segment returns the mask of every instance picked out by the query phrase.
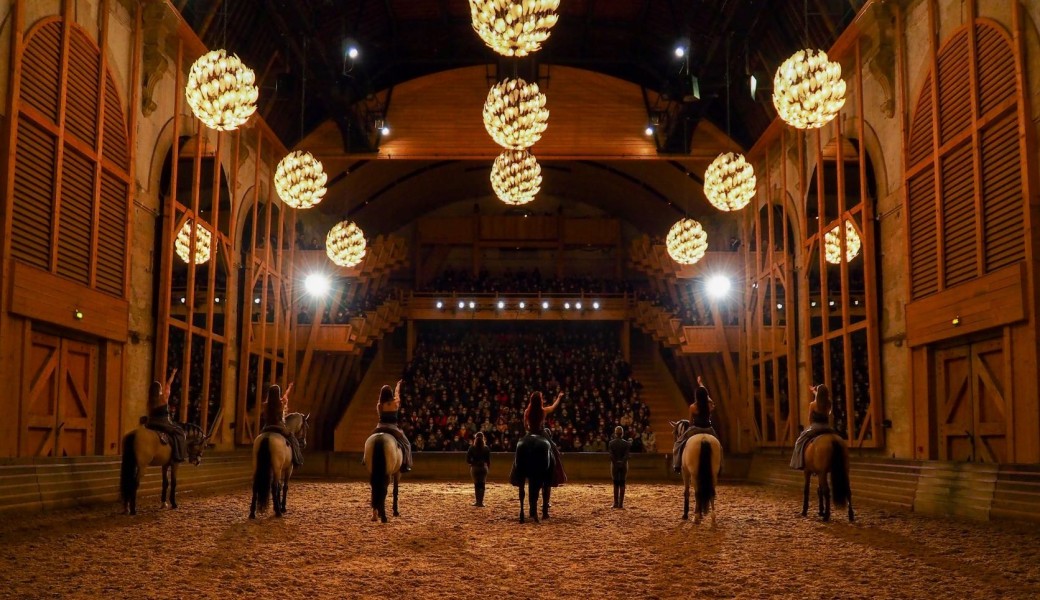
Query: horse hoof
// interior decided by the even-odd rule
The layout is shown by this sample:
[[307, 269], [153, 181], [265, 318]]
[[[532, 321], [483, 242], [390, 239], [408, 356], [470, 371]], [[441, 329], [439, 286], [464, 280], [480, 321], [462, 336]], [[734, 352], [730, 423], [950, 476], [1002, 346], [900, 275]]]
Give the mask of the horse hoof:
[[400, 513], [398, 511], [394, 511], [393, 514], [394, 517], [400, 517]]
[[544, 513], [543, 511], [541, 518], [544, 520], [548, 520], [550, 517], [550, 515], [548, 513]]
[[175, 504], [171, 504], [170, 507], [170, 509], [176, 509], [179, 507]]
[[370, 520], [372, 522], [378, 521], [377, 520], [377, 516], [373, 515]]
[[699, 515], [694, 517], [694, 524], [700, 524], [702, 520], [702, 517]]
[[689, 519], [688, 515], [685, 515], [685, 514], [681, 517], [683, 521], [684, 520], [688, 520]]
[[256, 519], [256, 517], [255, 513], [251, 513], [248, 518], [254, 520]]
[[387, 517], [383, 516], [382, 518], [381, 516], [381, 522], [383, 523], [387, 523], [388, 521]]
[[161, 503], [161, 508], [163, 508], [164, 509], [169, 507], [169, 504], [165, 501]]

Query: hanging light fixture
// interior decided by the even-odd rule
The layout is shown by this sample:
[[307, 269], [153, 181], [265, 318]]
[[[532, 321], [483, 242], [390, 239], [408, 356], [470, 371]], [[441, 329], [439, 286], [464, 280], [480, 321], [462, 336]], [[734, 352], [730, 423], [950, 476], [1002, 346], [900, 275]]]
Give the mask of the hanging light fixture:
[[[829, 231], [825, 235], [824, 241], [825, 259], [828, 263], [835, 264], [840, 264], [842, 260], [841, 255], [841, 234], [839, 230], [840, 226], [836, 226]], [[861, 239], [857, 232], [855, 227], [850, 220], [844, 220], [844, 233], [846, 249], [845, 258], [846, 262], [850, 262], [859, 255], [861, 248]]]
[[366, 254], [366, 242], [363, 231], [357, 224], [348, 220], [336, 224], [328, 233], [326, 241], [326, 251], [329, 258], [337, 265], [345, 267], [353, 267], [359, 264]]
[[546, 98], [535, 83], [529, 83], [519, 78], [511, 79], [507, 78], [490, 89], [483, 111], [483, 118], [486, 130], [495, 142], [504, 148], [518, 150], [527, 149], [539, 140], [542, 133], [546, 130], [549, 111], [545, 108]]
[[225, 50], [221, 49], [208, 52], [197, 59], [191, 67], [185, 87], [186, 99], [194, 115], [208, 127], [220, 131], [233, 130], [244, 124], [255, 111], [258, 94], [254, 72], [243, 64], [236, 54], [228, 55]]
[[753, 167], [742, 154], [729, 152], [721, 154], [711, 163], [705, 172], [703, 190], [709, 202], [719, 210], [728, 212], [740, 210], [749, 204], [756, 192], [756, 179]]
[[293, 151], [284, 157], [277, 166], [274, 178], [274, 183], [277, 193], [281, 200], [292, 208], [301, 209], [310, 208], [320, 203], [326, 193], [327, 176], [324, 171], [322, 163], [309, 152]]
[[806, 49], [795, 53], [778, 68], [774, 77], [773, 103], [780, 117], [789, 124], [800, 129], [820, 128], [836, 116], [845, 103], [846, 84], [842, 78], [840, 64], [829, 61], [826, 52]]
[[525, 56], [540, 49], [541, 45], [550, 36], [550, 29], [557, 23], [558, 17], [555, 11], [559, 8], [559, 0], [469, 0], [473, 29], [489, 48], [504, 56]]
[[[175, 250], [177, 254], [185, 263], [198, 265], [206, 263], [210, 259], [211, 253], [212, 234], [206, 227], [195, 224], [192, 219], [187, 219], [175, 238]], [[194, 236], [194, 254], [192, 250], [192, 240]]]
[[496, 158], [491, 170], [490, 179], [492, 187], [499, 199], [509, 205], [522, 205], [533, 201], [540, 188], [541, 180], [541, 168], [534, 156], [526, 150], [507, 150]]
[[675, 223], [669, 230], [666, 240], [667, 250], [672, 259], [681, 264], [690, 265], [697, 263], [704, 255], [707, 250], [707, 235], [698, 221], [688, 218], [684, 218]]

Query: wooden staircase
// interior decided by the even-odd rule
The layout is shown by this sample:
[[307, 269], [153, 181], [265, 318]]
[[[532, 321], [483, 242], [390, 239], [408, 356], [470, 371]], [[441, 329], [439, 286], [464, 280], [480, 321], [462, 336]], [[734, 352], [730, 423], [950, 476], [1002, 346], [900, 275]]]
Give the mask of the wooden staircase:
[[336, 427], [334, 439], [334, 450], [346, 452], [361, 452], [365, 441], [377, 423], [376, 406], [380, 389], [383, 385], [393, 386], [402, 377], [406, 364], [406, 350], [393, 345], [390, 335], [384, 339], [375, 359], [366, 372], [342, 418]]
[[640, 396], [650, 409], [651, 419], [650, 425], [656, 436], [657, 453], [671, 453], [672, 437], [669, 421], [684, 418], [687, 413], [687, 405], [683, 399], [679, 388], [671, 374], [657, 353], [656, 344], [632, 344], [632, 374], [643, 386]]

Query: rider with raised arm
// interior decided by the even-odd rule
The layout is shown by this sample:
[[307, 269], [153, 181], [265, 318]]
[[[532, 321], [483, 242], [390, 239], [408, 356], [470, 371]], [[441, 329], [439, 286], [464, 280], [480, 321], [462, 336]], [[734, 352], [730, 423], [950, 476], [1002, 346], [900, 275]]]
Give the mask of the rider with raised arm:
[[689, 415], [690, 427], [684, 432], [683, 436], [676, 440], [673, 447], [673, 470], [677, 473], [681, 473], [682, 454], [685, 442], [695, 435], [705, 433], [718, 438], [711, 421], [711, 414], [714, 410], [714, 402], [711, 398], [707, 389], [703, 384], [702, 378], [698, 375], [697, 380], [698, 387], [696, 388], [693, 401], [689, 405]]
[[271, 385], [268, 390], [267, 398], [264, 405], [264, 426], [261, 432], [268, 432], [277, 433], [286, 439], [292, 450], [292, 461], [294, 466], [301, 466], [303, 462], [303, 457], [299, 442], [295, 435], [288, 431], [285, 422], [285, 417], [287, 413], [288, 400], [294, 384], [290, 382], [283, 396], [277, 384]]
[[167, 381], [165, 386], [159, 381], [153, 381], [150, 386], [148, 402], [148, 416], [144, 423], [147, 428], [167, 434], [170, 440], [172, 458], [173, 462], [184, 462], [187, 458], [185, 450], [186, 442], [186, 433], [179, 425], [172, 420], [169, 407], [169, 391], [178, 370], [174, 369]]
[[793, 454], [790, 463], [791, 468], [800, 470], [804, 468], [804, 450], [809, 441], [821, 434], [834, 431], [829, 424], [829, 420], [832, 408], [832, 404], [827, 386], [823, 384], [810, 387], [810, 391], [814, 394], [814, 398], [809, 405], [810, 412], [809, 417], [810, 423], [808, 427], [803, 430], [795, 442]]
[[402, 382], [400, 379], [393, 390], [387, 385], [382, 386], [377, 404], [378, 424], [373, 433], [387, 433], [393, 436], [397, 441], [402, 453], [403, 462], [401, 472], [408, 472], [412, 470], [413, 462], [410, 442], [398, 424], [398, 412], [401, 402], [401, 396], [400, 392]]
[[552, 440], [551, 433], [544, 425], [546, 416], [553, 413], [559, 405], [564, 395], [561, 391], [551, 405], [545, 405], [542, 392], [533, 392], [529, 398], [529, 402], [524, 413], [524, 423], [528, 433], [543, 436], [549, 441], [555, 461], [555, 468], [552, 486], [556, 487], [567, 482], [567, 477], [563, 468], [561, 452]]

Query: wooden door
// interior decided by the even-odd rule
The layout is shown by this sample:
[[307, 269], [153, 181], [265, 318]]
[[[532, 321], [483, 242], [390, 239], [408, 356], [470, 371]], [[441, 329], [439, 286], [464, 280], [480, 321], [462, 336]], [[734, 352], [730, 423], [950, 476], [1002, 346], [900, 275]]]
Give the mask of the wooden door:
[[1005, 462], [1007, 455], [1007, 427], [1005, 389], [1005, 351], [1002, 338], [985, 341], [936, 351], [936, 383], [939, 459], [958, 461]]
[[20, 452], [24, 456], [77, 456], [91, 453], [94, 448], [96, 398], [95, 387], [97, 372], [97, 346], [38, 332], [32, 332], [27, 358], [27, 370], [29, 374], [22, 404], [22, 421], [25, 425]]

